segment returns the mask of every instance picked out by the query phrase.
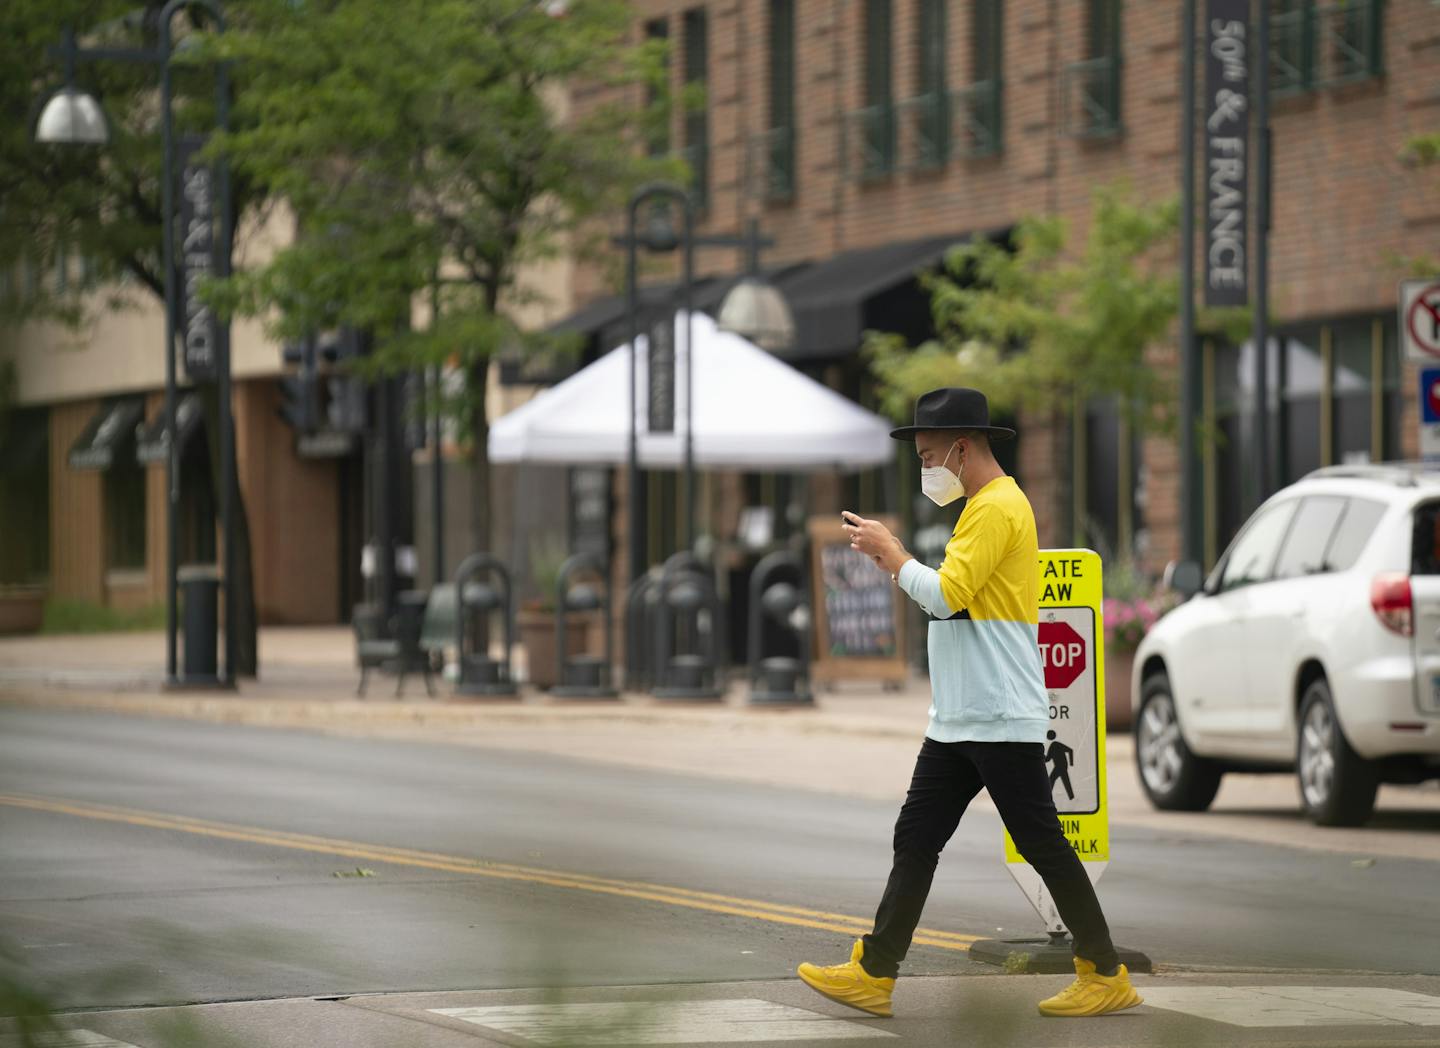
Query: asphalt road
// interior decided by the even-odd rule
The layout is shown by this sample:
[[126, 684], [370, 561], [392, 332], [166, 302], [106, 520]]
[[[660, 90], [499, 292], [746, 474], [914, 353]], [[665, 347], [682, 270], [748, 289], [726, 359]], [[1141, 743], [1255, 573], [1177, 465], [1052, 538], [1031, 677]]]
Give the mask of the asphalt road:
[[[0, 709], [0, 935], [67, 1008], [370, 993], [784, 980], [799, 960], [843, 960], [854, 924], [869, 918], [883, 884], [896, 805], [468, 748], [155, 719]], [[1358, 865], [1348, 856], [1117, 827], [1111, 836], [1114, 860], [1099, 888], [1117, 940], [1173, 967], [1438, 973], [1440, 960], [1433, 934], [1435, 864], [1399, 859]], [[959, 948], [968, 936], [1032, 934], [1038, 922], [1002, 868], [999, 821], [979, 809], [969, 814], [943, 860], [924, 922], [945, 945], [916, 946], [907, 973], [964, 975], [987, 971]]]

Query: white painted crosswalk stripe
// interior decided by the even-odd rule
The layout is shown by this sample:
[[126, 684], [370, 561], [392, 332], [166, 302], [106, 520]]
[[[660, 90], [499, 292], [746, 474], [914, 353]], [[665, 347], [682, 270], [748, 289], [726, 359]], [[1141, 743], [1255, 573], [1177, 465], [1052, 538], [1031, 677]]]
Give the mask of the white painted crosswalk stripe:
[[1142, 989], [1146, 1005], [1240, 1027], [1363, 1026], [1440, 1026], [1440, 998], [1403, 990], [1375, 987], [1268, 986], [1264, 987], [1165, 986], [1145, 985]]
[[91, 1031], [83, 1029], [72, 1029], [56, 1034], [40, 1033], [33, 1041], [27, 1042], [19, 1035], [0, 1035], [0, 1048], [21, 1048], [25, 1044], [32, 1044], [40, 1048], [138, 1048], [138, 1046]]
[[807, 1010], [757, 999], [677, 1002], [566, 1003], [430, 1009], [434, 1013], [526, 1039], [543, 1046], [672, 1045], [708, 1043], [737, 1043], [894, 1037], [890, 1033], [862, 1023], [827, 1017]]

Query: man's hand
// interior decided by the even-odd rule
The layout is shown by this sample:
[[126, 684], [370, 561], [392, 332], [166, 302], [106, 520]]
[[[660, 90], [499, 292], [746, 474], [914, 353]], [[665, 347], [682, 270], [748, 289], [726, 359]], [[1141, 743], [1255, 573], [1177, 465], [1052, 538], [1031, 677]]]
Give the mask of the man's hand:
[[851, 542], [851, 548], [861, 552], [868, 556], [881, 568], [892, 575], [897, 574], [903, 564], [911, 558], [900, 542], [888, 530], [885, 526], [877, 521], [864, 518], [850, 511], [842, 511], [845, 531]]

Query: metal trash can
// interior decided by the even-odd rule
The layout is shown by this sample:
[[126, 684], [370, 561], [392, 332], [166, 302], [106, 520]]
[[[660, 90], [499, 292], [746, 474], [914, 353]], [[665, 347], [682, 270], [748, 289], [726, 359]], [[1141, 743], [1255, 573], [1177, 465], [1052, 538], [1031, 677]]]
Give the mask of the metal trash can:
[[193, 564], [179, 567], [177, 574], [182, 606], [183, 658], [182, 683], [212, 683], [218, 681], [217, 668], [218, 597], [221, 576], [218, 566], [211, 564]]

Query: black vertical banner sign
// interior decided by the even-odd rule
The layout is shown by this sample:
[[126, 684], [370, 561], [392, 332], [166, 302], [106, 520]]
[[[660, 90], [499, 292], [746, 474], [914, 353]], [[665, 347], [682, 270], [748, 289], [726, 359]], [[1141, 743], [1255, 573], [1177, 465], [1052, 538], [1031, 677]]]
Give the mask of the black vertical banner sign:
[[675, 428], [675, 404], [676, 364], [674, 333], [675, 327], [675, 313], [666, 309], [650, 324], [648, 334], [648, 433], [673, 433]]
[[1248, 301], [1248, 272], [1246, 242], [1247, 216], [1250, 40], [1248, 30], [1249, 0], [1206, 0], [1206, 63], [1204, 105], [1206, 156], [1205, 305], [1213, 307], [1245, 306]]
[[1250, 0], [1205, 0], [1205, 306], [1247, 305], [1246, 227], [1250, 112]]
[[177, 232], [178, 284], [180, 290], [178, 326], [182, 338], [184, 371], [193, 382], [213, 382], [217, 376], [217, 322], [213, 310], [201, 300], [199, 293], [202, 284], [214, 273], [216, 191], [212, 169], [196, 157], [205, 143], [201, 136], [186, 135], [176, 145], [176, 164], [180, 176]]

